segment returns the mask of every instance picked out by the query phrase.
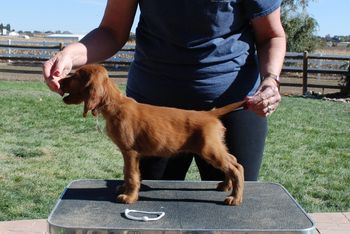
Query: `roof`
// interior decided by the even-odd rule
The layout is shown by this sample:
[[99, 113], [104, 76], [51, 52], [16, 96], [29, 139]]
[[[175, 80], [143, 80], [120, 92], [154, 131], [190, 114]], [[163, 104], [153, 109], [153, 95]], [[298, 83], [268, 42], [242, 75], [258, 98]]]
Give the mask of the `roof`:
[[84, 35], [76, 34], [51, 34], [46, 37], [55, 38], [65, 38], [70, 39], [72, 38], [80, 40], [81, 39], [85, 36]]

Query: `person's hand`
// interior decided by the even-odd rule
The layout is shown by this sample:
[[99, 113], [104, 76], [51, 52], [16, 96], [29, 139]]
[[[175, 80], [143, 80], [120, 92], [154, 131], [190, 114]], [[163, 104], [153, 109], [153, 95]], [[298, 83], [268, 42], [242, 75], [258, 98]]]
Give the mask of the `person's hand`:
[[266, 78], [268, 79], [263, 80], [259, 88], [256, 93], [252, 96], [250, 96], [246, 97], [247, 107], [256, 113], [257, 115], [261, 116], [266, 117], [272, 114], [277, 108], [281, 100], [281, 96], [279, 92], [279, 85], [276, 80], [275, 80], [271, 78]]
[[59, 52], [53, 57], [44, 63], [42, 68], [44, 79], [46, 83], [50, 89], [51, 90], [60, 94], [60, 95], [64, 95], [61, 89], [60, 88], [59, 80], [66, 77], [70, 72], [72, 68], [72, 61], [68, 55], [65, 55], [62, 51], [60, 52]]

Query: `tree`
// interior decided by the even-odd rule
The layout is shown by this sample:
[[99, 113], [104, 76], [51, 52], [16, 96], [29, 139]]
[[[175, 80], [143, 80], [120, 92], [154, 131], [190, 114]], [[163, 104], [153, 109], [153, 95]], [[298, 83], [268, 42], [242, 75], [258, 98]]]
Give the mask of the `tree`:
[[307, 7], [310, 1], [315, 1], [313, 0], [283, 0], [281, 7], [281, 13], [282, 23], [284, 27], [285, 31], [287, 35], [287, 51], [300, 52], [307, 50], [310, 51], [314, 50], [317, 44], [315, 41], [317, 41], [314, 33], [316, 32], [318, 25], [316, 20], [308, 15], [307, 11]]

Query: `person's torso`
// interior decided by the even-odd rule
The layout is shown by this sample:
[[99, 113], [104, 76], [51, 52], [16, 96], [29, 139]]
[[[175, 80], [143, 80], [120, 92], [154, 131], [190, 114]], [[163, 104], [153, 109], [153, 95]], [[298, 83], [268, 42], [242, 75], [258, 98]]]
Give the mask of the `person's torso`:
[[177, 89], [182, 89], [183, 98], [175, 97], [182, 101], [199, 99], [214, 103], [216, 99], [224, 97], [234, 101], [253, 93], [258, 85], [258, 70], [253, 36], [249, 21], [246, 17], [242, 4], [243, 0], [139, 0], [141, 13], [137, 29], [135, 59], [130, 69], [128, 91], [134, 97], [136, 92], [153, 101], [161, 97], [181, 95]]

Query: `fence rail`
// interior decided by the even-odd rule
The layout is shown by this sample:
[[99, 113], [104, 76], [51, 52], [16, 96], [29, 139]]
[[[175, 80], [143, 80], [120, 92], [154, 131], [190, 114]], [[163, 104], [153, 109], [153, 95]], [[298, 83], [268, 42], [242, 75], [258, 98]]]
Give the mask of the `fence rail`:
[[[57, 44], [48, 46], [44, 45], [16, 45], [10, 43], [6, 44], [0, 44], [0, 60], [7, 60], [19, 62], [23, 61], [36, 62], [43, 62], [50, 58], [54, 53], [59, 51], [64, 48], [64, 44], [62, 43]], [[134, 46], [124, 46], [116, 55], [109, 59], [103, 62], [103, 64], [114, 65], [114, 66], [118, 65], [128, 66], [132, 62], [135, 49]], [[1, 49], [5, 50], [6, 52], [1, 53]], [[20, 50], [15, 52], [12, 50]], [[27, 53], [23, 53], [24, 50]], [[50, 51], [50, 53], [47, 52]]]
[[62, 50], [64, 46], [63, 43], [59, 43], [58, 45], [50, 46], [32, 45], [12, 45], [0, 44], [0, 48], [9, 48], [26, 49], [34, 49], [32, 50], [38, 49], [42, 50], [49, 49], [58, 50]]
[[[326, 74], [331, 75], [346, 76], [349, 80], [350, 74], [350, 65], [349, 67], [350, 56], [326, 55], [310, 54], [306, 51], [303, 53], [287, 53], [285, 58], [291, 60], [302, 61], [302, 65], [297, 67], [289, 66], [284, 66], [281, 72], [302, 73], [302, 93], [304, 94], [308, 92], [308, 87], [315, 88], [323, 88], [340, 89], [339, 85], [312, 84], [308, 82], [309, 79], [309, 74]], [[321, 60], [340, 61], [347, 62], [345, 68], [339, 68], [343, 66], [338, 65], [337, 68], [332, 67], [330, 68], [322, 68], [318, 67], [314, 68], [310, 66], [312, 65], [309, 60], [316, 60], [320, 61]], [[285, 84], [283, 85], [296, 86], [301, 86], [298, 84]], [[320, 64], [316, 63], [318, 66]]]
[[[295, 82], [291, 83], [282, 82], [282, 86], [302, 87], [302, 93], [304, 94], [308, 91], [308, 87], [313, 88], [324, 88], [339, 89], [340, 85], [314, 84], [309, 84], [309, 74], [324, 74], [350, 77], [350, 68], [349, 64], [350, 60], [350, 56], [325, 55], [311, 54], [305, 51], [304, 53], [294, 53], [290, 52], [286, 54], [284, 66], [282, 70], [283, 73], [296, 73], [302, 75], [302, 83]], [[8, 53], [0, 53], [0, 60], [39, 62], [44, 62], [51, 56], [47, 52], [48, 50], [55, 52], [62, 50], [65, 47], [63, 43], [48, 46], [46, 45], [14, 45], [10, 43], [6, 44], [0, 44], [0, 52], [5, 49]], [[126, 46], [112, 58], [102, 62], [107, 65], [120, 66], [118, 65], [127, 66], [133, 61], [134, 46]], [[17, 51], [15, 53], [11, 50], [25, 50], [33, 52], [31, 53], [22, 54]], [[327, 67], [320, 67], [321, 63]], [[328, 65], [326, 61], [331, 61]]]

